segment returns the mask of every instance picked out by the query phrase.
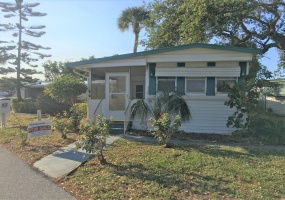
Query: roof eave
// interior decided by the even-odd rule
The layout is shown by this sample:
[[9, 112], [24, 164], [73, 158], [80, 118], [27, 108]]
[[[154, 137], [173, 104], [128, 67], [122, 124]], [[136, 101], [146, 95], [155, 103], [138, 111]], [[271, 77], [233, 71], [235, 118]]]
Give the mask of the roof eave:
[[107, 57], [100, 58], [89, 60], [79, 61], [77, 62], [67, 63], [67, 67], [78, 67], [84, 65], [92, 64], [96, 63], [112, 61], [124, 59], [133, 58], [155, 54], [163, 53], [172, 51], [176, 51], [181, 50], [193, 48], [204, 48], [211, 49], [224, 50], [240, 52], [255, 54], [262, 54], [262, 51], [259, 49], [241, 47], [231, 46], [225, 46], [213, 44], [193, 43], [194, 44], [190, 44], [184, 45], [171, 47], [160, 49], [150, 50], [141, 52], [133, 53], [118, 55]]

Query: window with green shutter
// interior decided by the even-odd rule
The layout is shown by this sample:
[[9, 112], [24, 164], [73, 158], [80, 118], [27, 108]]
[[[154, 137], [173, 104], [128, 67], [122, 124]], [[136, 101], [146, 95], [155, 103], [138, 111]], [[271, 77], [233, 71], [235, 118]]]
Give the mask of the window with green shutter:
[[209, 96], [215, 96], [215, 77], [207, 77], [207, 91], [206, 95]]
[[239, 84], [240, 83], [245, 80], [247, 65], [247, 63], [245, 62], [239, 62], [240, 70], [240, 77], [238, 79]]
[[185, 77], [177, 77], [177, 92], [181, 95], [185, 95]]
[[155, 73], [156, 63], [150, 63], [149, 66], [149, 95], [156, 95], [156, 80]]

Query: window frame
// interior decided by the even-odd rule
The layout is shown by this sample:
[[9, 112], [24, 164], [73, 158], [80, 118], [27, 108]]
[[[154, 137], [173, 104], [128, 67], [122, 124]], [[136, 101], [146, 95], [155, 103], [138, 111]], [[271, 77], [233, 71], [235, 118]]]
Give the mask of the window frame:
[[218, 79], [222, 80], [221, 79], [224, 81], [225, 80], [235, 80], [235, 83], [239, 82], [238, 81], [238, 77], [216, 77], [215, 80], [215, 93], [218, 94], [228, 94], [228, 92], [224, 92], [218, 91]]
[[156, 78], [156, 90], [157, 92], [161, 92], [162, 91], [158, 90], [158, 84], [159, 78], [173, 78], [174, 80], [175, 86], [174, 84], [175, 88], [174, 86], [174, 91], [177, 91], [177, 77], [171, 76], [159, 76], [157, 77]]
[[[185, 77], [185, 93], [188, 94], [206, 94], [207, 88], [207, 77]], [[187, 88], [188, 90], [187, 83], [188, 79], [195, 79], [200, 80], [204, 79], [204, 91], [202, 92], [188, 92]]]

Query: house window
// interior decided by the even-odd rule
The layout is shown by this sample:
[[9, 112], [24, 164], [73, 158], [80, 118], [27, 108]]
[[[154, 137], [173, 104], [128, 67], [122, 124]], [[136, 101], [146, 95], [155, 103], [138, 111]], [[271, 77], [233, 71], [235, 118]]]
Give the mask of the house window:
[[143, 85], [136, 85], [135, 88], [135, 98], [138, 99], [143, 99], [143, 95], [144, 91], [143, 89]]
[[186, 85], [186, 89], [187, 93], [205, 93], [206, 89], [205, 84], [206, 86], [206, 78], [204, 77], [187, 77]]
[[164, 91], [166, 90], [171, 91], [175, 91], [175, 87], [176, 79], [175, 77], [158, 77], [157, 80], [157, 91]]
[[185, 67], [185, 63], [177, 63], [177, 67]]
[[207, 66], [210, 67], [215, 67], [216, 66], [216, 62], [207, 62]]
[[237, 78], [235, 77], [219, 77], [215, 80], [217, 80], [216, 85], [216, 91], [219, 93], [226, 93], [228, 92], [228, 88], [227, 85], [229, 85], [233, 84], [237, 82]]

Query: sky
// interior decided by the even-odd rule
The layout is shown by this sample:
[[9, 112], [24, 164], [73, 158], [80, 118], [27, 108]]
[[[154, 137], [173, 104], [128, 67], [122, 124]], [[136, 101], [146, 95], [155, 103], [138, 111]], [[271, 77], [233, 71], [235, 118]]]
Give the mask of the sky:
[[[109, 56], [116, 54], [132, 53], [134, 40], [134, 36], [131, 30], [123, 33], [117, 27], [117, 19], [123, 10], [129, 7], [144, 5], [142, 0], [43, 0], [39, 1], [31, 0], [24, 0], [25, 3], [33, 3], [40, 2], [41, 4], [33, 9], [36, 11], [48, 14], [44, 17], [34, 17], [29, 19], [28, 25], [47, 25], [43, 30], [47, 33], [40, 38], [36, 38], [25, 36], [22, 38], [52, 49], [47, 51], [42, 51], [42, 53], [51, 54], [51, 58], [40, 60], [37, 64], [40, 66], [36, 69], [43, 72], [42, 63], [49, 59], [53, 61], [66, 61], [70, 62], [79, 60], [82, 58], [87, 58], [93, 55], [97, 58]], [[275, 49], [271, 49], [262, 60], [262, 64], [266, 66], [269, 70], [273, 71], [277, 69], [278, 54]], [[9, 33], [0, 33], [0, 40], [13, 40]], [[0, 19], [0, 23], [7, 22], [11, 19], [4, 19], [1, 14]], [[143, 30], [140, 35], [140, 39], [146, 36]], [[143, 51], [145, 47], [139, 46], [138, 51]], [[1, 2], [14, 2], [13, 0], [4, 0]], [[146, 4], [152, 0], [145, 0]], [[38, 77], [43, 79], [43, 75]]]

